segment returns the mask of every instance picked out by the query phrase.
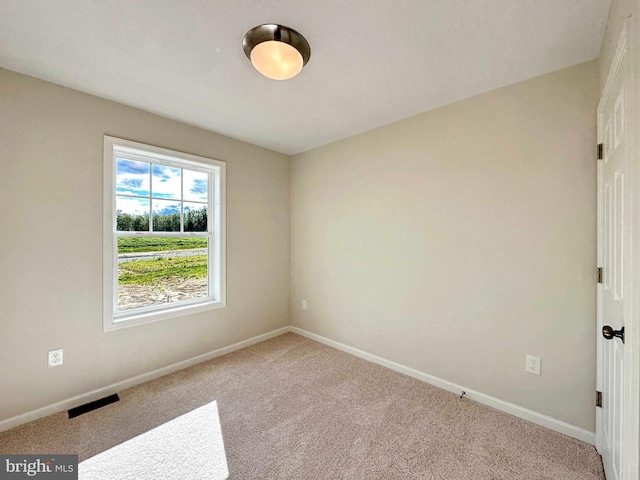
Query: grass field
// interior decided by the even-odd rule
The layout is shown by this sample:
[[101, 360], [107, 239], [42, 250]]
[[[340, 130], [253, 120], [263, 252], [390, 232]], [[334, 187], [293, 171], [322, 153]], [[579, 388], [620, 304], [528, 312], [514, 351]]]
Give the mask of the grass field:
[[178, 278], [182, 279], [193, 278], [205, 278], [207, 275], [207, 255], [199, 255], [185, 257], [163, 258], [125, 262], [119, 265], [119, 284], [152, 285], [158, 284], [162, 280], [168, 278]]
[[[119, 273], [118, 282], [122, 285], [158, 285], [162, 280], [170, 278], [186, 279], [191, 278], [207, 278], [207, 255], [195, 255], [193, 256], [178, 256], [166, 258], [145, 259], [123, 262], [119, 264]], [[156, 237], [119, 237], [118, 242], [118, 253], [155, 252], [159, 252], [200, 248], [207, 248], [207, 238], [178, 238]]]
[[165, 251], [200, 248], [207, 248], [207, 238], [178, 238], [156, 237], [120, 237], [118, 240], [118, 253], [152, 252], [157, 251]]

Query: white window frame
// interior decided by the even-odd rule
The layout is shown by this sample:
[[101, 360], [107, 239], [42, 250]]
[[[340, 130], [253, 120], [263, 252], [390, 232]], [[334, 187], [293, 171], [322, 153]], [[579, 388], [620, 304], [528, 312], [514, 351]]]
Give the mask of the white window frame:
[[[104, 170], [103, 187], [104, 191], [103, 230], [103, 331], [109, 331], [226, 307], [226, 255], [225, 251], [226, 175], [226, 163], [221, 161], [104, 135]], [[208, 186], [208, 232], [116, 232], [116, 190], [115, 186], [116, 168], [116, 156], [128, 158], [154, 164], [208, 172], [210, 180]], [[139, 308], [121, 312], [117, 312], [118, 276], [118, 263], [117, 240], [118, 236], [153, 237], [208, 237], [208, 280], [209, 295], [205, 298]], [[152, 219], [150, 211], [150, 225]]]

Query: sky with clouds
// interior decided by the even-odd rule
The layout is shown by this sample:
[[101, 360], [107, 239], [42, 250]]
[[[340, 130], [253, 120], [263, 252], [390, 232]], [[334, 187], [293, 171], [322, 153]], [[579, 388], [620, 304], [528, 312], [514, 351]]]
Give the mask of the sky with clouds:
[[[180, 213], [181, 187], [184, 186], [184, 210], [203, 208], [204, 204], [195, 202], [207, 202], [208, 182], [208, 177], [206, 173], [155, 164], [151, 164], [127, 159], [117, 158], [116, 163], [116, 210], [120, 210], [125, 213], [142, 215], [148, 214], [150, 201], [153, 205], [154, 212], [163, 214]], [[152, 191], [152, 197], [150, 200], [150, 191]]]

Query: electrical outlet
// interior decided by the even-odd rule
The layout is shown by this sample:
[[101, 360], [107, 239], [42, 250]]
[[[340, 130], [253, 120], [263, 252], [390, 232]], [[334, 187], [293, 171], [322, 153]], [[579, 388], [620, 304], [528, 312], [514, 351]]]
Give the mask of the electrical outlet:
[[301, 306], [302, 310], [307, 310], [307, 300], [303, 299], [301, 302]]
[[51, 367], [59, 366], [63, 365], [63, 349], [56, 349], [58, 350], [53, 350], [48, 352], [48, 366]]
[[530, 355], [526, 355], [525, 371], [532, 374], [540, 375], [541, 365], [541, 358]]

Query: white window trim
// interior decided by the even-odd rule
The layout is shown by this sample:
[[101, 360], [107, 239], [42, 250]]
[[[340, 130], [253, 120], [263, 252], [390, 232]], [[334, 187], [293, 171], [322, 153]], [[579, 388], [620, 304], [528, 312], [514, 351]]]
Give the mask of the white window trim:
[[[221, 161], [104, 135], [103, 217], [103, 328], [105, 332], [226, 307], [226, 163]], [[139, 154], [145, 156], [148, 162], [150, 157], [163, 164], [192, 168], [198, 171], [198, 164], [204, 164], [214, 168], [213, 182], [209, 183], [209, 195], [213, 200], [216, 214], [210, 215], [210, 227], [212, 231], [212, 242], [209, 258], [209, 286], [213, 299], [180, 302], [171, 306], [155, 306], [114, 314], [117, 300], [117, 246], [114, 241], [115, 219], [115, 172], [116, 168], [115, 151], [126, 152], [128, 156]], [[148, 236], [171, 236], [171, 232], [148, 232]]]

